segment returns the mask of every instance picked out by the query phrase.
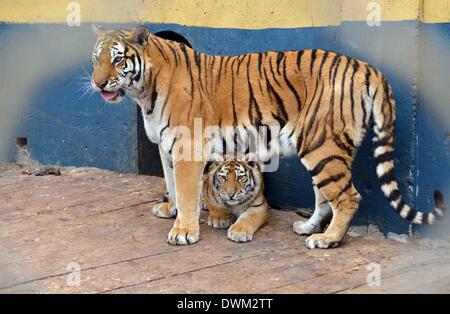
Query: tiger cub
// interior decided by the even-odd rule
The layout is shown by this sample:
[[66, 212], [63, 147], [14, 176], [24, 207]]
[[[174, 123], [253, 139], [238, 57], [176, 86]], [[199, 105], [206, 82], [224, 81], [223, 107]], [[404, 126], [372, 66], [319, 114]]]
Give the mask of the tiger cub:
[[212, 161], [207, 164], [203, 180], [203, 192], [202, 198], [205, 207], [209, 210], [209, 214], [207, 222], [209, 226], [216, 228], [228, 228], [227, 238], [235, 242], [247, 242], [252, 240], [254, 234], [266, 221], [268, 217], [268, 205], [264, 195], [263, 177], [259, 163], [252, 161], [247, 161], [238, 158], [226, 157], [223, 161]]

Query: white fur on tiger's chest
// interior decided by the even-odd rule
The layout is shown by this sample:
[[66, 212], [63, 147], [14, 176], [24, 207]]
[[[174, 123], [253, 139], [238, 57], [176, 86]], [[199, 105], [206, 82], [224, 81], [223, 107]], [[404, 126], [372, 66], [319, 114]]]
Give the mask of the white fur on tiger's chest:
[[147, 136], [150, 141], [154, 143], [158, 143], [157, 130], [159, 125], [159, 121], [155, 121], [157, 120], [151, 115], [147, 115], [144, 109], [141, 109], [143, 118], [144, 126], [146, 133]]
[[150, 141], [157, 144], [161, 144], [160, 132], [164, 126], [164, 122], [161, 118], [161, 109], [164, 102], [166, 98], [158, 97], [155, 101], [154, 107], [154, 111], [148, 114], [147, 113], [146, 109], [144, 109], [145, 106], [140, 105], [145, 129], [147, 137]]

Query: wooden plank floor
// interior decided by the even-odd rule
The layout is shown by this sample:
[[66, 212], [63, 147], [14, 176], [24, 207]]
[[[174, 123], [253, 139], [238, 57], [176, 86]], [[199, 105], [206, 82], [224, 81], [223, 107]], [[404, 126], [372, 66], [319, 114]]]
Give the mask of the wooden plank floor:
[[[414, 243], [405, 244], [385, 239], [376, 234], [361, 238], [348, 237], [340, 248], [328, 250], [308, 250], [304, 245], [304, 238], [291, 231], [292, 223], [300, 218], [297, 214], [273, 210], [269, 221], [255, 236], [252, 243], [236, 244], [226, 239], [226, 231], [210, 228], [204, 222], [206, 212], [201, 215], [201, 240], [194, 246], [175, 247], [167, 244], [165, 238], [173, 222], [152, 216], [149, 209], [164, 192], [163, 179], [144, 176], [119, 174], [90, 168], [64, 168], [61, 176], [37, 176], [23, 175], [17, 167], [0, 167], [0, 293], [198, 293], [325, 293], [438, 292], [448, 293], [450, 285], [450, 256], [448, 248], [425, 249]], [[365, 283], [369, 273], [367, 265], [374, 262], [379, 263], [381, 271], [381, 286], [369, 286]], [[68, 265], [80, 265], [80, 285], [75, 285]]]

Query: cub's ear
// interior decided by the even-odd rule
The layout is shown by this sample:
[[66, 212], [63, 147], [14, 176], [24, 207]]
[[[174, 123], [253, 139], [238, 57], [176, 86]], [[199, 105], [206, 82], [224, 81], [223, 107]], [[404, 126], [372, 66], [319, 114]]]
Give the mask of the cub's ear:
[[148, 36], [150, 35], [150, 31], [144, 26], [138, 26], [133, 32], [131, 36], [131, 41], [138, 44], [143, 47], [147, 42]]
[[203, 174], [205, 175], [209, 173], [212, 169], [218, 165], [219, 164], [215, 161], [208, 161], [205, 166]]
[[247, 163], [249, 167], [254, 168], [259, 166], [257, 155], [254, 153], [249, 153], [245, 155], [245, 158], [244, 158]]
[[102, 28], [98, 25], [96, 24], [92, 24], [92, 30], [95, 34], [100, 35], [102, 35], [104, 32]]
[[215, 153], [213, 153], [210, 157], [210, 158], [207, 162], [204, 169], [204, 174], [206, 174], [214, 169], [220, 165], [223, 160], [224, 160], [222, 155]]

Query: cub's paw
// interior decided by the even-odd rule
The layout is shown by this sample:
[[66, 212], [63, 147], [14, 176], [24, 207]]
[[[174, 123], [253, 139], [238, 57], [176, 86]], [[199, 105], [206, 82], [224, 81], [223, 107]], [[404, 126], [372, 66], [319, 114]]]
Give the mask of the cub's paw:
[[173, 227], [170, 231], [167, 238], [167, 242], [172, 245], [188, 245], [196, 243], [199, 239], [199, 233], [198, 229], [196, 230], [192, 230], [189, 228], [187, 228]]
[[234, 224], [228, 229], [227, 236], [229, 240], [236, 242], [247, 242], [252, 241], [253, 235], [254, 232], [247, 226], [239, 224]]
[[313, 234], [307, 238], [305, 242], [307, 247], [310, 249], [318, 248], [323, 249], [331, 248], [339, 245], [340, 241], [328, 236], [325, 236], [325, 234]]
[[296, 221], [293, 225], [293, 231], [301, 235], [310, 235], [321, 231], [320, 227], [313, 225], [307, 221], [308, 222], [300, 221]]
[[159, 203], [154, 205], [152, 209], [152, 213], [156, 216], [160, 218], [172, 218], [176, 217], [177, 213], [177, 209], [173, 206], [171, 202], [162, 202], [164, 203]]
[[234, 221], [234, 216], [231, 214], [225, 214], [225, 213], [221, 215], [215, 215], [209, 214], [207, 221], [208, 226], [210, 226], [216, 228], [228, 228]]

